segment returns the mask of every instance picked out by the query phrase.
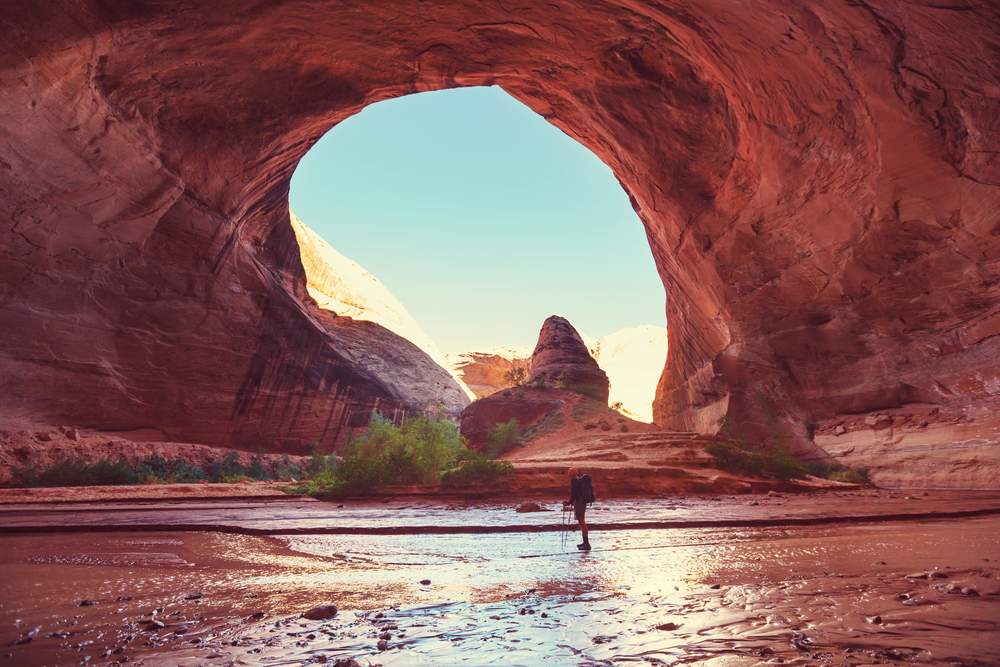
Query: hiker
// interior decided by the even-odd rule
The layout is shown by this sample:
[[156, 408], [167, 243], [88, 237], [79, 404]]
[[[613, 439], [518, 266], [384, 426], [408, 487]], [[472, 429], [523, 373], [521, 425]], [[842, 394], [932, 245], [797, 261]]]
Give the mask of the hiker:
[[586, 504], [594, 502], [594, 492], [591, 477], [588, 473], [581, 476], [577, 468], [571, 468], [567, 471], [571, 479], [570, 485], [571, 495], [569, 501], [564, 501], [563, 506], [564, 510], [573, 507], [574, 515], [578, 522], [581, 530], [583, 542], [576, 547], [581, 550], [590, 550], [591, 546], [588, 537], [588, 530], [585, 519]]

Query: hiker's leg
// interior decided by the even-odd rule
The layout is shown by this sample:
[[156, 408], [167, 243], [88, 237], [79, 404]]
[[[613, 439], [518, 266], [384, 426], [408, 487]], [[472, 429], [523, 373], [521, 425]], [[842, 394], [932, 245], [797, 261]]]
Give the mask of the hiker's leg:
[[588, 529], [584, 518], [580, 518], [579, 523], [583, 540], [583, 543], [587, 544], [589, 543], [588, 534]]

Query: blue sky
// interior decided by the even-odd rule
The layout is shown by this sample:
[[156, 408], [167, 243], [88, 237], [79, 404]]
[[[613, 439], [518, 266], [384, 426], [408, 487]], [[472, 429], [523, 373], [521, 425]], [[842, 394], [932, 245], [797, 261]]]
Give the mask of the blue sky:
[[663, 290], [642, 226], [612, 173], [597, 157], [497, 87], [456, 89], [411, 95], [372, 105], [330, 130], [302, 160], [292, 179], [290, 201], [295, 214], [336, 249], [366, 269], [391, 291], [443, 353], [503, 345], [533, 346], [545, 317], [558, 313], [570, 319], [584, 334], [596, 338], [626, 327], [648, 324], [666, 327]]

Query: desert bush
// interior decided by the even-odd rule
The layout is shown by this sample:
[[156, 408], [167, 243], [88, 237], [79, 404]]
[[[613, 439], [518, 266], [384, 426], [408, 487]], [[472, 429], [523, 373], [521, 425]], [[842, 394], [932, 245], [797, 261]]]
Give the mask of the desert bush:
[[563, 413], [559, 409], [554, 409], [541, 418], [532, 425], [525, 429], [521, 437], [522, 443], [526, 443], [559, 429], [564, 423]]
[[518, 387], [524, 385], [527, 379], [527, 368], [522, 364], [516, 363], [504, 373], [503, 379], [505, 387]]
[[495, 459], [512, 450], [521, 444], [521, 434], [517, 420], [512, 418], [510, 421], [504, 424], [497, 423], [489, 431], [486, 436], [487, 448], [487, 457]]
[[817, 463], [813, 462], [804, 465], [806, 471], [809, 475], [834, 481], [854, 484], [869, 485], [873, 485], [870, 475], [872, 470], [868, 467], [856, 468], [837, 463], [831, 464]]
[[623, 402], [621, 401], [615, 401], [609, 405], [610, 408], [615, 411], [620, 412], [623, 410]]
[[459, 467], [444, 471], [441, 475], [440, 482], [443, 486], [468, 488], [473, 486], [480, 487], [484, 494], [502, 494], [505, 490], [500, 482], [513, 476], [513, 465], [508, 461], [491, 459], [473, 450], [464, 450], [458, 457]]
[[742, 475], [761, 477], [771, 477], [783, 481], [805, 477], [806, 472], [801, 463], [783, 451], [751, 450], [742, 443], [730, 440], [709, 443], [704, 450], [715, 458], [719, 468]]
[[720, 434], [726, 440], [710, 444], [704, 449], [715, 458], [720, 468], [740, 474], [762, 477], [771, 477], [784, 481], [796, 478], [803, 478], [808, 474], [804, 465], [788, 452], [787, 444], [788, 434], [781, 420], [781, 413], [774, 401], [758, 390], [757, 395], [757, 403], [762, 415], [763, 424], [767, 428], [770, 442], [769, 447], [762, 449], [752, 449], [746, 443], [743, 435], [733, 420], [725, 416], [719, 418]]
[[309, 460], [303, 472], [303, 477], [307, 479], [315, 479], [321, 476], [335, 473], [341, 464], [340, 458], [333, 452], [327, 455], [323, 454], [318, 447], [318, 443], [315, 443]]
[[309, 483], [297, 488], [297, 492], [320, 497], [341, 497], [347, 495], [368, 495], [383, 486], [436, 484], [441, 471], [452, 467], [461, 451], [466, 449], [465, 439], [460, 436], [457, 426], [442, 415], [432, 419], [423, 415], [410, 416], [399, 427], [385, 416], [373, 411], [366, 431], [358, 437], [352, 437], [345, 445], [343, 459], [331, 456], [320, 461], [321, 455], [315, 452], [306, 471], [316, 470]]
[[585, 384], [579, 385], [570, 383], [563, 380], [558, 380], [556, 386], [560, 389], [568, 390], [594, 400], [602, 402], [604, 398], [602, 389], [595, 385]]
[[155, 455], [143, 459], [137, 458], [130, 460], [123, 458], [115, 460], [105, 458], [96, 460], [76, 455], [61, 457], [46, 467], [33, 462], [14, 467], [8, 486], [19, 487], [88, 486], [127, 485], [158, 483], [192, 483], [204, 480], [212, 482], [224, 482], [269, 479], [286, 479], [300, 475], [299, 467], [291, 465], [287, 456], [269, 470], [258, 457], [251, 465], [241, 464], [239, 452], [231, 451], [223, 459], [209, 463], [203, 469], [180, 457], [168, 459]]
[[621, 416], [618, 412], [614, 410], [600, 400], [595, 400], [589, 399], [587, 400], [579, 401], [571, 408], [570, 415], [575, 422], [582, 422], [588, 420], [605, 418], [608, 419], [614, 419]]
[[138, 466], [123, 459], [116, 461], [105, 459], [93, 461], [86, 457], [71, 455], [59, 458], [47, 467], [42, 467], [32, 462], [12, 468], [9, 485], [18, 487], [96, 486], [101, 485], [125, 485], [140, 484], [150, 471], [144, 467]]

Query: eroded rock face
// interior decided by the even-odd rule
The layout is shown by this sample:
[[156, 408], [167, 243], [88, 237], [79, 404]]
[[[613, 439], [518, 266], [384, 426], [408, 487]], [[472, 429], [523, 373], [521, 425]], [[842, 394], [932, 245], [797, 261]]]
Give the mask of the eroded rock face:
[[598, 365], [578, 332], [568, 320], [559, 316], [551, 316], [545, 320], [539, 334], [539, 338], [528, 363], [528, 384], [543, 383], [548, 386], [563, 386], [559, 388], [582, 387], [592, 388], [595, 394], [593, 398], [600, 400], [607, 404], [609, 393], [609, 382], [606, 374]]
[[[407, 358], [410, 346], [395, 346], [396, 359], [389, 365], [379, 363], [382, 353], [372, 358], [377, 367], [366, 365], [365, 369], [389, 387], [401, 402], [422, 411], [440, 404], [445, 413], [456, 417], [474, 397], [471, 391], [448, 367], [448, 362], [399, 301], [374, 277], [354, 262], [344, 257], [292, 214], [291, 219], [306, 277], [308, 294], [321, 309], [341, 318], [373, 322], [418, 347], [422, 352]], [[358, 362], [363, 362], [363, 358], [354, 355]]]
[[322, 133], [372, 102], [404, 94], [457, 86], [497, 84], [593, 151], [616, 172], [644, 224], [666, 293], [671, 353], [652, 408], [656, 422], [683, 430], [712, 431], [725, 414], [752, 435], [762, 421], [760, 395], [779, 405], [797, 450], [811, 452], [809, 432], [853, 415], [933, 404], [944, 415], [963, 416], [973, 437], [998, 440], [985, 418], [1000, 408], [1000, 161], [999, 8], [988, 2], [929, 5], [880, 0], [862, 3], [592, 2], [569, 11], [544, 3], [509, 6], [457, 3], [350, 4], [265, 0], [250, 7], [195, 0], [184, 7], [53, 2], [8, 7], [0, 21], [0, 220], [0, 317], [3, 323], [0, 408], [82, 425], [156, 426], [182, 437], [213, 443], [307, 442], [345, 428], [376, 406], [388, 412], [409, 408], [351, 355], [394, 361], [393, 346], [369, 323], [325, 317], [309, 299], [287, 212], [287, 188], [295, 163]]
[[498, 424], [505, 424], [515, 418], [522, 430], [549, 413], [560, 408], [565, 402], [564, 395], [571, 392], [558, 390], [541, 390], [533, 388], [497, 392], [473, 402], [463, 410], [461, 417], [460, 433], [467, 441], [470, 448], [482, 451], [487, 447], [487, 434]]
[[486, 349], [444, 354], [446, 363], [455, 375], [462, 379], [477, 398], [481, 398], [511, 386], [506, 377], [508, 373], [516, 368], [523, 368], [526, 376], [528, 361], [533, 349], [529, 347], [495, 347]]

